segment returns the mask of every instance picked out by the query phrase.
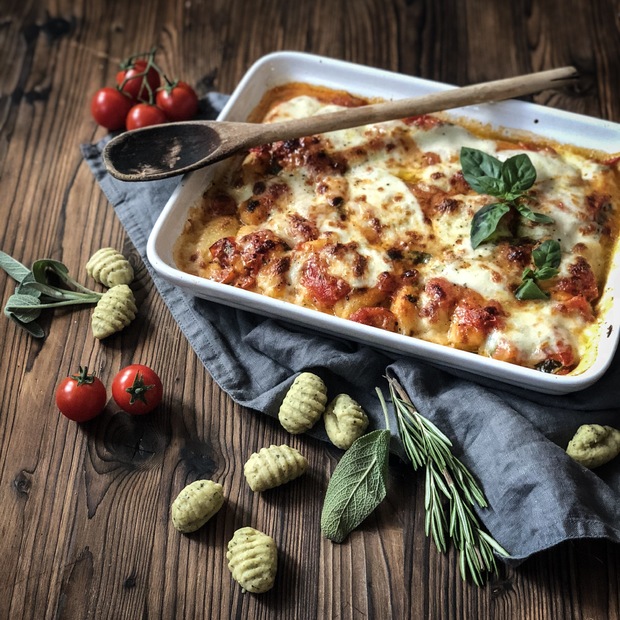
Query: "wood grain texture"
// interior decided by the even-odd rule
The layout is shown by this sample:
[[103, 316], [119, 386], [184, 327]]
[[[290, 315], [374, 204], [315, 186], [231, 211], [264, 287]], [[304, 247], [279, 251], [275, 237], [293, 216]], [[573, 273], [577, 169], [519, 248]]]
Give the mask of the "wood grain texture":
[[[201, 95], [211, 90], [230, 92], [251, 64], [263, 54], [282, 48], [307, 51], [460, 85], [574, 63], [585, 77], [579, 87], [532, 97], [548, 105], [620, 122], [620, 41], [616, 0], [514, 0], [323, 0], [287, 2], [276, 0], [193, 0], [134, 2], [123, 0], [2, 0], [0, 7], [0, 247], [28, 265], [41, 256], [60, 259], [85, 280], [81, 268], [96, 249], [110, 244], [128, 253], [135, 267], [139, 317], [129, 329], [101, 344], [90, 337], [89, 310], [49, 313], [43, 321], [48, 336], [35, 342], [6, 319], [0, 320], [0, 555], [0, 618], [265, 618], [307, 619], [324, 618], [620, 619], [620, 549], [603, 541], [571, 542], [536, 556], [517, 568], [502, 567], [499, 577], [481, 589], [460, 581], [455, 553], [439, 554], [424, 535], [423, 484], [409, 468], [393, 463], [387, 500], [344, 545], [334, 545], [319, 535], [321, 499], [340, 452], [315, 440], [288, 436], [274, 421], [239, 407], [213, 383], [185, 340], [108, 203], [81, 158], [78, 145], [104, 136], [87, 113], [90, 97], [98, 87], [112, 83], [120, 58], [158, 44], [165, 69], [197, 85]], [[166, 386], [165, 400], [156, 414], [137, 419], [118, 412], [111, 402], [101, 418], [80, 426], [63, 419], [52, 404], [56, 382], [79, 364], [90, 366], [108, 385], [118, 368], [136, 360], [156, 366]], [[275, 588], [263, 596], [243, 595], [226, 569], [225, 548], [235, 529], [250, 524], [274, 536], [281, 561]], [[252, 494], [243, 480], [243, 461], [259, 447], [286, 441], [304, 453], [311, 464], [307, 476], [261, 496]], [[208, 526], [186, 537], [170, 527], [169, 505], [184, 485], [203, 476], [222, 482], [228, 501]], [[13, 289], [12, 281], [0, 272], [3, 306]]]

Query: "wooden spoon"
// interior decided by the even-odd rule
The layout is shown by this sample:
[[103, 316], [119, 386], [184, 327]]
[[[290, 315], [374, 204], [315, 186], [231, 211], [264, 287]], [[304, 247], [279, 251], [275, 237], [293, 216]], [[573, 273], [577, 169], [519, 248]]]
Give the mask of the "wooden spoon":
[[362, 106], [331, 113], [320, 114], [307, 118], [269, 124], [221, 121], [188, 121], [151, 126], [126, 132], [112, 139], [104, 148], [103, 161], [111, 176], [124, 181], [145, 181], [161, 179], [189, 172], [219, 161], [248, 148], [277, 141], [302, 137], [342, 129], [476, 104], [496, 101], [535, 93], [549, 88], [562, 86], [577, 78], [577, 69], [569, 66], [440, 92], [418, 97]]

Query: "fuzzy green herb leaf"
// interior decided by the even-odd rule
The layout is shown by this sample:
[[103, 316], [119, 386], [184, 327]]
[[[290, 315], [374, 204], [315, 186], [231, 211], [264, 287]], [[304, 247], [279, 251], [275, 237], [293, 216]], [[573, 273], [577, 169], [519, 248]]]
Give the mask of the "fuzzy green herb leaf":
[[344, 454], [334, 471], [328, 485], [321, 516], [321, 530], [323, 535], [335, 542], [340, 543], [373, 512], [386, 496], [386, 488], [390, 435], [390, 430], [384, 429], [370, 432], [357, 439]]
[[[4, 309], [4, 314], [35, 337], [40, 338], [44, 337], [44, 331], [35, 321], [40, 315], [42, 309], [70, 306], [81, 304], [96, 304], [103, 295], [81, 285], [69, 275], [67, 267], [61, 262], [51, 259], [41, 259], [34, 262], [32, 271], [7, 254], [0, 251], [0, 268], [4, 269], [18, 283], [14, 294], [10, 296]], [[63, 288], [58, 286], [48, 277], [51, 272], [64, 284], [73, 288]]]
[[9, 255], [2, 251], [0, 251], [0, 268], [7, 272], [8, 275], [18, 282], [22, 282], [31, 272], [26, 266]]

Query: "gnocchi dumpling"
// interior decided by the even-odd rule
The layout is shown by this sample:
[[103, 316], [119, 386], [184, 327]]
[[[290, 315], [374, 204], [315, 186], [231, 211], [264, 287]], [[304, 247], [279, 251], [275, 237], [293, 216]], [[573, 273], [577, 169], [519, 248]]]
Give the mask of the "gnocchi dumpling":
[[227, 558], [228, 566], [234, 580], [238, 582], [244, 590], [253, 593], [264, 593], [271, 589], [274, 585], [277, 569], [277, 550], [274, 540], [269, 536], [251, 527], [244, 527], [237, 530], [228, 544]]
[[278, 413], [279, 421], [286, 430], [293, 434], [300, 434], [310, 429], [321, 417], [324, 411], [327, 400], [327, 389], [322, 379], [313, 373], [304, 372], [297, 376], [284, 398]]
[[134, 295], [129, 286], [122, 284], [113, 287], [107, 290], [98, 301], [91, 317], [91, 326], [94, 337], [98, 339], [103, 339], [121, 330], [128, 325], [135, 319], [138, 310], [136, 304]]
[[324, 424], [326, 432], [331, 442], [337, 447], [346, 450], [363, 434], [369, 423], [368, 417], [362, 408], [356, 401], [346, 394], [339, 394], [329, 403], [324, 415]]
[[86, 264], [86, 270], [89, 276], [98, 282], [109, 288], [123, 284], [130, 284], [134, 277], [134, 272], [130, 263], [122, 254], [112, 247], [107, 247], [99, 250], [92, 256]]
[[251, 454], [244, 467], [244, 475], [251, 489], [255, 492], [261, 492], [279, 486], [297, 478], [306, 472], [308, 465], [308, 460], [296, 449], [284, 444], [280, 446], [272, 445], [267, 448], [262, 448], [259, 452]]
[[210, 480], [197, 480], [184, 488], [173, 502], [171, 508], [172, 523], [177, 530], [183, 533], [188, 533], [196, 531], [201, 527], [218, 512], [224, 503], [223, 488], [220, 484]]

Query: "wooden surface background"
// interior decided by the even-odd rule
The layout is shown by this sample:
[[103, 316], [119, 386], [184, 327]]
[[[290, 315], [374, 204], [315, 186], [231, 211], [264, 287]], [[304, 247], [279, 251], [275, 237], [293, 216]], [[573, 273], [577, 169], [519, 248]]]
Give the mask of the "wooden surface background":
[[[89, 99], [97, 88], [112, 83], [120, 58], [157, 45], [168, 72], [206, 90], [231, 91], [253, 61], [268, 52], [283, 49], [303, 50], [460, 85], [573, 63], [585, 76], [579, 88], [535, 96], [537, 102], [620, 122], [620, 68], [619, 3], [615, 0], [383, 0], [203, 0], [44, 0], [0, 0], [0, 248], [27, 264], [40, 257], [57, 258], [78, 272], [95, 249], [112, 244], [130, 254], [136, 268], [140, 315], [129, 330], [100, 344], [90, 336], [89, 311], [57, 312], [44, 320], [46, 340], [34, 340], [1, 316], [0, 327], [0, 618], [288, 618], [619, 619], [620, 549], [602, 541], [568, 543], [532, 558], [516, 569], [502, 567], [499, 577], [482, 589], [460, 581], [454, 552], [441, 556], [424, 536], [422, 485], [407, 467], [391, 467], [389, 498], [344, 545], [334, 545], [321, 537], [318, 527], [322, 496], [339, 452], [308, 438], [294, 438], [292, 444], [307, 453], [312, 470], [306, 480], [263, 498], [253, 497], [242, 480], [243, 458], [256, 448], [291, 439], [271, 420], [236, 406], [212, 381], [187, 344], [79, 153], [79, 145], [104, 136], [89, 117]], [[57, 381], [81, 364], [90, 366], [108, 383], [119, 368], [136, 360], [157, 367], [166, 387], [164, 402], [155, 414], [137, 420], [118, 412], [110, 402], [102, 418], [80, 426], [60, 416], [52, 401]], [[249, 522], [274, 534], [281, 553], [276, 588], [262, 596], [243, 595], [226, 568], [225, 546], [235, 529]], [[169, 523], [169, 504], [186, 482], [210, 476], [223, 482], [228, 501], [214, 521], [193, 536], [179, 535]], [[3, 306], [14, 283], [0, 272]]]

